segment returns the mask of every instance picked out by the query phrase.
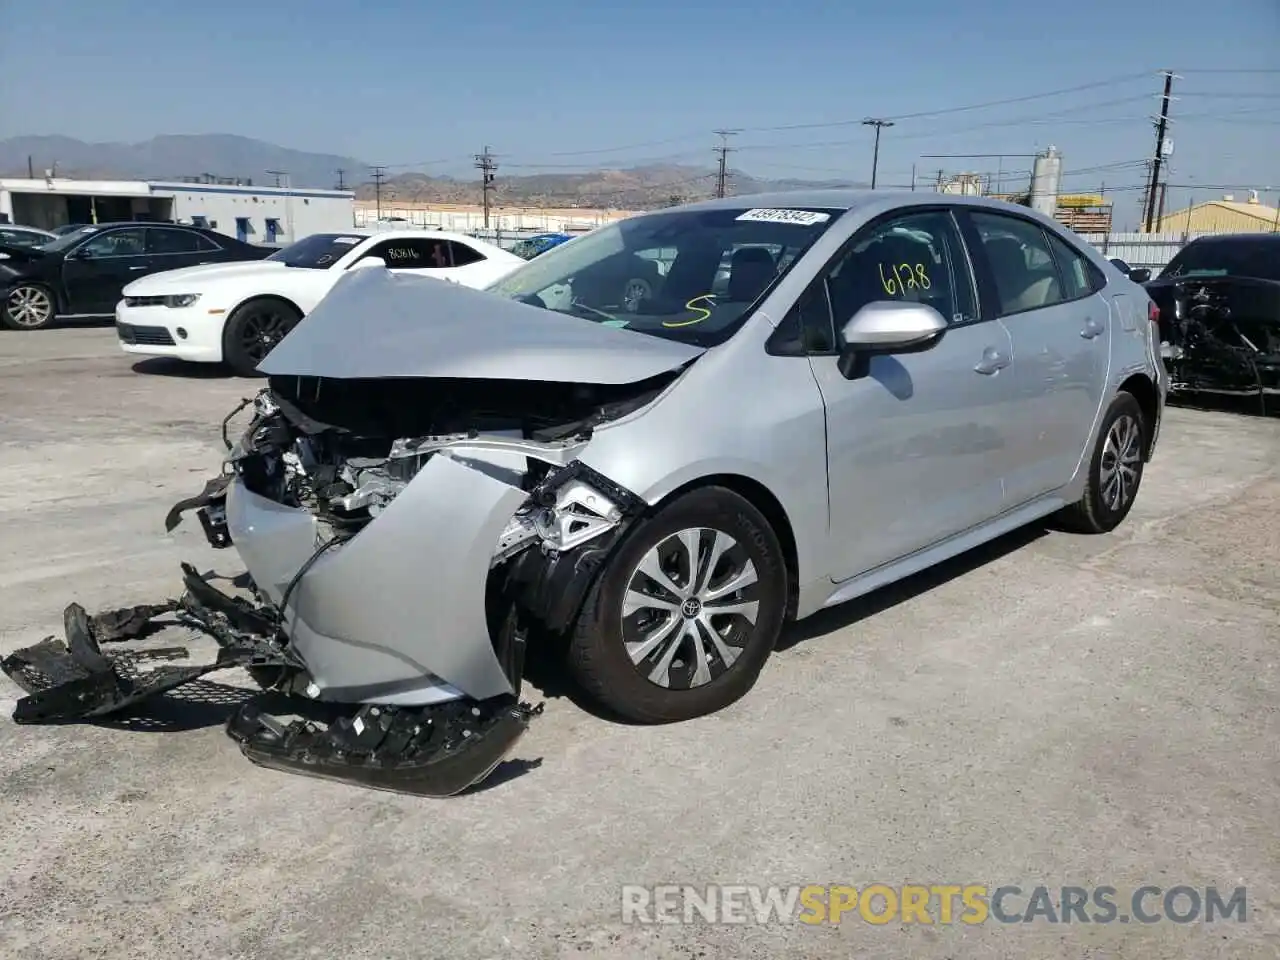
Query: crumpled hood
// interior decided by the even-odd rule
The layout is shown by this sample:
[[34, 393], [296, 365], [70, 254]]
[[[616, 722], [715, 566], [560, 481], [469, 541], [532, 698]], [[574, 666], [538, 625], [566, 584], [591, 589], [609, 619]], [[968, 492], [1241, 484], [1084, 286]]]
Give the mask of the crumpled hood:
[[141, 296], [186, 293], [203, 293], [202, 284], [234, 280], [290, 269], [281, 261], [256, 260], [198, 265], [150, 274], [127, 285], [122, 292], [127, 296]]
[[321, 302], [259, 363], [258, 371], [272, 376], [289, 375], [350, 379], [365, 378], [460, 378], [572, 382], [594, 384], [629, 384], [673, 370], [705, 352], [703, 348], [600, 324], [433, 278], [391, 274], [386, 269], [369, 268], [346, 273]]

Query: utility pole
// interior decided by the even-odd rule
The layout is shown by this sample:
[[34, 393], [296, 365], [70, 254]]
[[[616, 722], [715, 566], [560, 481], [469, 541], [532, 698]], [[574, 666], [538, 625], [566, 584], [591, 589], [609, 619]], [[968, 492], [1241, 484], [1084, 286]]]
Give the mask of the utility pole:
[[482, 172], [482, 190], [484, 229], [488, 231], [490, 224], [490, 193], [494, 189], [493, 183], [498, 165], [490, 151], [490, 147], [486, 145], [482, 153], [475, 155], [475, 166]]
[[266, 173], [274, 177], [274, 186], [278, 188], [281, 186], [281, 177], [285, 175], [285, 171], [271, 170], [267, 170]]
[[726, 194], [727, 170], [727, 154], [733, 150], [728, 145], [728, 138], [738, 132], [734, 130], [717, 130], [713, 132], [721, 138], [721, 143], [715, 149], [719, 156], [716, 193], [716, 197], [723, 198]]
[[336, 190], [346, 190], [344, 179], [345, 170], [341, 168], [336, 170], [337, 176]]
[[1161, 111], [1157, 122], [1156, 137], [1156, 147], [1153, 159], [1150, 183], [1146, 198], [1145, 225], [1145, 232], [1150, 233], [1154, 226], [1157, 200], [1160, 186], [1160, 177], [1167, 129], [1169, 118], [1169, 110], [1174, 72], [1166, 70], [1164, 74], [1164, 84], [1161, 102]]
[[371, 167], [375, 187], [376, 209], [376, 218], [381, 221], [381, 206], [382, 184], [385, 177], [385, 167], [380, 165]]
[[893, 126], [894, 122], [886, 119], [878, 118], [869, 118], [862, 121], [863, 125], [873, 126], [875, 129], [875, 135], [873, 157], [873, 163], [871, 179], [871, 189], [875, 189], [877, 177], [878, 157], [881, 129], [885, 127]]

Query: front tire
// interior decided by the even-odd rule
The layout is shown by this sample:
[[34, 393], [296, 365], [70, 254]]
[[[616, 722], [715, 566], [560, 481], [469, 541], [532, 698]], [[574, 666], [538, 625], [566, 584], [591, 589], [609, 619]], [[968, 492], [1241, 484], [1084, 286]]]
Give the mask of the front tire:
[[301, 312], [287, 302], [266, 298], [248, 300], [233, 311], [226, 324], [223, 335], [223, 357], [226, 364], [236, 376], [259, 377], [257, 366], [266, 356], [302, 318]]
[[48, 327], [56, 317], [56, 300], [52, 291], [42, 285], [30, 283], [23, 283], [11, 289], [6, 296], [0, 312], [0, 318], [8, 329], [23, 331], [42, 329]]
[[1095, 447], [1088, 466], [1088, 477], [1084, 493], [1080, 500], [1060, 512], [1061, 524], [1070, 531], [1100, 535], [1114, 530], [1127, 516], [1136, 499], [1143, 473], [1150, 426], [1136, 397], [1122, 390], [1112, 402], [1104, 417]]
[[765, 516], [741, 495], [722, 487], [702, 487], [680, 497], [636, 525], [612, 556], [589, 592], [569, 641], [568, 658], [571, 673], [589, 696], [619, 716], [639, 723], [666, 723], [690, 719], [718, 711], [743, 697], [754, 685], [781, 634], [789, 585], [780, 542]]

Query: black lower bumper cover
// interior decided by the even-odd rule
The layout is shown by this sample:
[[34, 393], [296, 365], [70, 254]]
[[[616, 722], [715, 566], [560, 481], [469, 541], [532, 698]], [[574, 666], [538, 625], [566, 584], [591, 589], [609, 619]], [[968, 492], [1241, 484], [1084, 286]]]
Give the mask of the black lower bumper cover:
[[325, 728], [300, 720], [286, 726], [247, 703], [227, 722], [227, 734], [239, 742], [246, 758], [263, 767], [382, 790], [431, 797], [450, 797], [487, 778], [504, 759], [543, 707], [516, 702], [512, 697], [492, 701], [447, 703], [417, 711], [366, 705], [355, 717], [343, 717]]
[[[47, 724], [86, 720], [119, 712], [212, 672], [238, 666], [301, 669], [286, 653], [274, 611], [222, 593], [192, 567], [183, 564], [185, 592], [178, 601], [113, 610], [92, 617], [78, 604], [70, 604], [64, 614], [65, 641], [52, 637], [0, 659], [0, 668], [28, 694], [16, 703], [13, 718], [18, 724]], [[450, 797], [486, 778], [500, 764], [542, 708], [504, 697], [486, 701], [459, 701], [417, 708], [362, 705], [354, 716], [342, 717], [324, 728], [305, 720], [286, 725], [263, 712], [249, 699], [229, 719], [225, 730], [252, 762], [268, 768], [427, 797]], [[161, 666], [145, 669], [148, 662], [186, 659], [187, 649], [175, 647], [104, 653], [101, 645], [141, 638], [156, 628], [156, 618], [174, 613], [179, 623], [206, 632], [219, 643], [216, 661], [198, 666]]]

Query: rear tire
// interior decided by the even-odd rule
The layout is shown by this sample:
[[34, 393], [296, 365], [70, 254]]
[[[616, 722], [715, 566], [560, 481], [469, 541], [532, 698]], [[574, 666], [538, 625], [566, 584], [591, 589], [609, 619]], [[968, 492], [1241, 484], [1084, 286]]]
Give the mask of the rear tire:
[[666, 723], [690, 719], [718, 711], [743, 697], [755, 684], [782, 631], [788, 589], [786, 568], [779, 540], [762, 513], [737, 493], [722, 487], [702, 487], [678, 498], [647, 519], [640, 521], [618, 547], [589, 591], [568, 644], [568, 663], [573, 676], [590, 697], [624, 719], [641, 723]]
[[1059, 518], [1064, 528], [1078, 533], [1099, 534], [1112, 531], [1126, 518], [1136, 499], [1143, 474], [1150, 427], [1136, 398], [1126, 391], [1121, 391], [1112, 402], [1104, 417], [1088, 467], [1088, 477], [1083, 495], [1080, 500], [1059, 512]]
[[10, 290], [0, 308], [0, 318], [6, 327], [13, 330], [24, 331], [43, 329], [51, 325], [57, 314], [56, 298], [52, 290], [40, 284], [32, 283], [21, 283]]
[[236, 308], [228, 319], [223, 334], [223, 356], [225, 364], [239, 377], [261, 377], [256, 367], [266, 356], [302, 318], [302, 313], [290, 304], [283, 301], [269, 298], [258, 298], [247, 301]]

